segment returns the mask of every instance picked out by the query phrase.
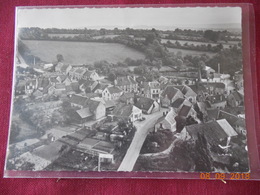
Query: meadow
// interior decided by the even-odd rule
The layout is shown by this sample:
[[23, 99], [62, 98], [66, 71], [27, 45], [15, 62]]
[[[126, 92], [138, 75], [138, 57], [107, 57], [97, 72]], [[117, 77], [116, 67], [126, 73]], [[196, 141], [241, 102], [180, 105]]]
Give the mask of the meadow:
[[204, 54], [209, 55], [207, 56], [212, 57], [218, 53], [207, 52], [201, 51], [190, 50], [184, 49], [172, 48], [168, 48], [167, 46], [168, 51], [171, 53], [178, 54], [176, 53], [180, 51], [181, 52], [183, 57], [186, 55], [196, 56], [200, 56]]
[[57, 54], [63, 55], [64, 61], [71, 64], [91, 64], [97, 61], [105, 60], [111, 63], [116, 63], [120, 61], [124, 61], [128, 57], [132, 59], [144, 59], [145, 55], [138, 51], [121, 44], [115, 43], [109, 43], [87, 42], [77, 42], [55, 41], [50, 41], [26, 40], [22, 40], [25, 44], [30, 50], [32, 55], [39, 57], [43, 61], [50, 63], [56, 61]]
[[[161, 43], [167, 43], [167, 41], [171, 41], [169, 42], [174, 43], [177, 41], [182, 45], [185, 45], [183, 44], [188, 43], [189, 45], [193, 44], [195, 46], [200, 45], [198, 46], [202, 45], [206, 45], [211, 44], [211, 46], [216, 46], [220, 44], [221, 43], [214, 43], [194, 41], [177, 40], [162, 39], [161, 38]], [[239, 41], [230, 41], [226, 43], [222, 42], [221, 42], [224, 48], [229, 48], [229, 46], [235, 45], [239, 43]]]

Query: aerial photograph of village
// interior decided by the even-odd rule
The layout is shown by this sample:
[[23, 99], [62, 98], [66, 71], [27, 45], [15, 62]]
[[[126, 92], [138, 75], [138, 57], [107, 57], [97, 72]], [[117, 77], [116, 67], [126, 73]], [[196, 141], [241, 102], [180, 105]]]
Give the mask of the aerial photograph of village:
[[17, 10], [16, 47], [14, 63], [13, 96], [8, 149], [5, 169], [16, 171], [124, 171], [175, 172], [249, 172], [246, 124], [245, 120], [243, 73], [241, 16], [241, 8], [209, 8], [172, 8], [130, 8], [38, 9], [23, 8]]

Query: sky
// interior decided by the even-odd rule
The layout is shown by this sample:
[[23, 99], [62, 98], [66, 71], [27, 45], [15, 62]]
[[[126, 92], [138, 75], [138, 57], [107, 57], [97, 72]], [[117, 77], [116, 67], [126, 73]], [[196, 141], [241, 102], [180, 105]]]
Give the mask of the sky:
[[98, 29], [103, 28], [148, 28], [155, 28], [165, 30], [164, 28], [187, 27], [204, 28], [221, 25], [228, 27], [232, 27], [228, 24], [234, 24], [241, 25], [241, 8], [237, 7], [216, 7], [176, 8], [171, 8], [166, 8], [62, 8], [64, 9], [56, 8], [44, 8], [39, 9], [23, 8], [17, 10], [17, 26], [19, 27], [62, 28], [94, 28]]

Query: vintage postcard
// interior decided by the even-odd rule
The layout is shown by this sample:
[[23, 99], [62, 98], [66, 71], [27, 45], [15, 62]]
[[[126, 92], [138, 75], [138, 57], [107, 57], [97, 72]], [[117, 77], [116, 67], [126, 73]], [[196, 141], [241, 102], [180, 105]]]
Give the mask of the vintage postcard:
[[5, 169], [9, 171], [78, 171], [82, 172], [95, 171], [114, 171], [127, 172], [131, 171], [154, 172], [220, 172], [224, 173], [237, 172], [249, 172], [247, 141], [247, 132], [245, 120], [242, 48], [241, 7], [116, 7], [67, 7], [63, 8], [47, 7], [19, 7], [16, 12], [16, 35], [12, 105], [8, 149]]

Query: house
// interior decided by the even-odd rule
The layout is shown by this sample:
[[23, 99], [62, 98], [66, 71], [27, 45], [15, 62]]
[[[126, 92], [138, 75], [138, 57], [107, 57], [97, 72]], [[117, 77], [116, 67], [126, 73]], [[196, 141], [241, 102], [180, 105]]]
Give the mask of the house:
[[112, 113], [117, 104], [117, 102], [113, 100], [106, 100], [108, 101], [104, 101], [104, 102], [106, 109], [106, 115], [108, 115]]
[[206, 72], [207, 78], [211, 78], [214, 74], [216, 71], [210, 67], [209, 66], [205, 66], [205, 70]]
[[176, 112], [172, 109], [164, 116], [163, 116], [156, 121], [155, 126], [155, 132], [162, 129], [168, 129], [172, 131], [173, 132], [177, 131], [176, 130], [176, 124], [175, 117], [177, 116]]
[[184, 105], [191, 106], [192, 105], [191, 102], [183, 98], [179, 98], [175, 100], [171, 105], [171, 106], [174, 110], [177, 114], [178, 113], [182, 107]]
[[60, 83], [58, 79], [58, 76], [53, 76], [49, 78], [50, 84], [52, 85], [56, 85], [54, 84]]
[[197, 140], [199, 134], [204, 135], [207, 141], [210, 145], [220, 145], [224, 143], [225, 147], [227, 142], [228, 145], [230, 139], [238, 135], [237, 133], [232, 127], [225, 119], [220, 119], [222, 120], [212, 121], [207, 123], [190, 125], [185, 127], [183, 131], [186, 135], [186, 139], [190, 139]]
[[131, 120], [129, 121], [133, 122], [142, 119], [142, 110], [137, 107], [133, 105], [129, 105], [123, 104], [121, 103], [116, 106], [112, 113], [112, 115], [118, 119], [124, 120], [127, 121]]
[[38, 82], [38, 89], [42, 91], [45, 90], [46, 87], [50, 85], [50, 81], [48, 77], [43, 77], [41, 76], [37, 78]]
[[208, 110], [207, 108], [207, 113], [205, 119], [208, 123], [210, 121], [214, 121], [218, 119], [219, 119], [219, 114], [220, 110], [217, 108], [209, 108]]
[[137, 92], [138, 88], [138, 84], [131, 76], [127, 76], [125, 77], [119, 77], [114, 81], [115, 85], [116, 86], [118, 87], [125, 92]]
[[234, 124], [234, 128], [238, 134], [241, 134], [246, 135], [246, 131], [247, 133], [246, 128], [246, 122], [244, 118], [238, 117], [238, 119]]
[[65, 85], [66, 93], [68, 95], [70, 95], [75, 94], [80, 92], [79, 87], [79, 86], [78, 82], [74, 82], [70, 83], [70, 85]]
[[60, 62], [56, 65], [55, 70], [57, 72], [59, 72], [65, 75], [67, 75], [72, 68], [72, 66], [70, 65], [64, 64]]
[[160, 110], [160, 106], [158, 102], [156, 100], [149, 98], [140, 96], [136, 96], [134, 101], [134, 105], [140, 109], [141, 109], [144, 114], [150, 114], [156, 112]]
[[69, 72], [68, 74], [71, 78], [71, 79], [75, 80], [79, 80], [83, 78], [84, 75], [87, 70], [87, 69], [80, 67], [76, 68], [72, 68]]
[[104, 118], [106, 114], [106, 109], [104, 104], [103, 103], [103, 102], [91, 99], [89, 100], [87, 100], [86, 104], [85, 102], [85, 107], [80, 109], [76, 111], [77, 115], [76, 115], [75, 119], [79, 121], [81, 124], [91, 120], [98, 120]]
[[24, 80], [19, 80], [16, 85], [15, 88], [15, 94], [16, 96], [21, 95], [25, 95], [26, 81]]
[[221, 107], [222, 109], [226, 107], [227, 103], [225, 96], [221, 94], [222, 95], [211, 95], [207, 96], [205, 102], [209, 104], [211, 108], [215, 109], [218, 108], [220, 109]]
[[119, 101], [126, 104], [134, 104], [135, 94], [133, 93], [127, 92], [129, 93], [125, 93], [120, 96]]
[[234, 81], [236, 89], [238, 90], [244, 87], [244, 86], [243, 71], [241, 70], [236, 72], [235, 71], [234, 77]]
[[76, 147], [76, 149], [82, 152], [95, 156], [99, 157], [103, 154], [107, 154], [111, 155], [112, 158], [114, 158], [114, 154], [113, 151], [115, 150], [115, 146], [112, 143], [95, 139], [90, 138], [86, 138], [80, 142]]
[[195, 118], [197, 117], [197, 113], [196, 112], [192, 107], [192, 106], [183, 105], [178, 113], [178, 115], [179, 117], [187, 119], [187, 118], [191, 116], [191, 117]]
[[37, 88], [38, 87], [38, 83], [37, 79], [30, 79], [32, 80], [27, 80], [25, 84], [25, 92], [27, 95], [31, 95]]
[[104, 83], [99, 82], [97, 86], [95, 88], [93, 92], [98, 94], [102, 94], [102, 93], [108, 86], [112, 86], [112, 85]]
[[63, 84], [57, 83], [55, 86], [55, 91], [53, 92], [57, 95], [60, 95], [65, 94], [66, 90], [66, 86]]
[[87, 105], [88, 101], [88, 98], [84, 97], [80, 95], [76, 95], [72, 94], [72, 96], [71, 94], [68, 101], [70, 102], [71, 106], [81, 108], [81, 109], [85, 107], [87, 107], [88, 103]]
[[50, 95], [54, 94], [55, 88], [53, 85], [49, 84], [48, 86], [44, 87], [42, 91], [44, 93], [42, 94], [46, 94]]
[[43, 97], [43, 92], [37, 89], [37, 90], [33, 92], [33, 97], [34, 95], [35, 99], [39, 99]]
[[143, 88], [141, 94], [146, 97], [157, 100], [160, 98], [161, 89], [160, 88], [160, 83], [156, 81], [151, 81], [153, 82], [144, 82], [143, 84]]
[[226, 87], [224, 83], [220, 82], [204, 82], [200, 84], [203, 85], [206, 89], [208, 94], [210, 95], [225, 94], [226, 92]]
[[101, 101], [96, 100], [92, 99], [91, 99], [87, 102], [90, 112], [93, 113], [93, 120], [98, 120], [105, 117], [106, 113], [106, 109], [105, 104]]
[[218, 119], [224, 119], [228, 121], [231, 126], [235, 129], [237, 133], [246, 135], [246, 126], [245, 119], [230, 113], [223, 110], [220, 110], [219, 113]]
[[99, 79], [99, 75], [97, 74], [95, 70], [89, 71], [91, 70], [86, 70], [82, 77], [82, 79], [87, 80], [91, 80], [95, 81]]
[[195, 103], [196, 101], [197, 95], [189, 86], [185, 85], [184, 85], [181, 91], [186, 99], [190, 101], [191, 103]]
[[94, 92], [99, 83], [97, 81], [91, 80], [87, 80], [83, 82], [80, 86], [80, 90], [85, 93], [89, 93]]
[[102, 93], [102, 98], [105, 100], [118, 100], [123, 93], [123, 91], [119, 88], [115, 86], [113, 86], [105, 88], [103, 92]]
[[166, 87], [163, 91], [161, 95], [161, 106], [164, 107], [169, 107], [175, 100], [179, 98], [183, 98], [184, 97], [181, 91], [173, 86], [171, 85], [170, 85]]
[[244, 100], [244, 96], [236, 90], [235, 90], [229, 94], [227, 98], [227, 102], [229, 106], [234, 107], [241, 106], [243, 104]]

